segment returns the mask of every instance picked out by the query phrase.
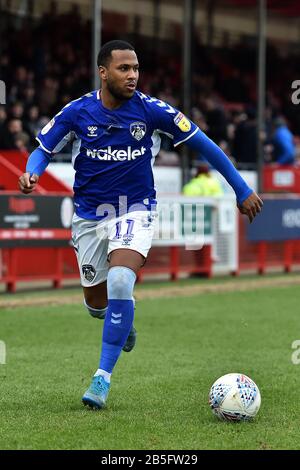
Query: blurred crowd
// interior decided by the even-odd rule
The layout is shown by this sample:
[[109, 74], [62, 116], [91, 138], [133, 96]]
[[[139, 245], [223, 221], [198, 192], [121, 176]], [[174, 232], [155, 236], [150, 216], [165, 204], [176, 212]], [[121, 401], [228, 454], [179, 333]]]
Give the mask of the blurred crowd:
[[[0, 107], [0, 148], [30, 151], [36, 147], [35, 137], [42, 128], [65, 104], [90, 90], [91, 24], [81, 18], [76, 4], [66, 15], [56, 15], [55, 2], [51, 2], [50, 11], [38, 22], [25, 18], [17, 23], [13, 17], [2, 18], [1, 38], [0, 79], [5, 81], [7, 88], [7, 104]], [[257, 128], [256, 101], [256, 51], [254, 46], [240, 45], [233, 48], [208, 48], [195, 43], [192, 85], [192, 110], [191, 117], [202, 130], [213, 140], [242, 168], [254, 168], [257, 160], [256, 137]], [[300, 132], [300, 111], [291, 101], [291, 82], [300, 75], [300, 61], [292, 57], [282, 58], [274, 47], [269, 46], [267, 53], [267, 104], [265, 118], [265, 129], [261, 136], [264, 143], [266, 162], [293, 164], [297, 159], [297, 136]], [[155, 55], [151, 54], [151, 42], [144, 37], [138, 44], [137, 51], [141, 65], [139, 89], [166, 101], [176, 107], [182, 108], [181, 97], [181, 61], [179, 55], [168, 53], [166, 48], [155, 48]], [[163, 151], [173, 151], [172, 141], [164, 137], [162, 145]], [[104, 36], [104, 41], [114, 38], [106, 32]], [[66, 147], [65, 152], [71, 151]]]

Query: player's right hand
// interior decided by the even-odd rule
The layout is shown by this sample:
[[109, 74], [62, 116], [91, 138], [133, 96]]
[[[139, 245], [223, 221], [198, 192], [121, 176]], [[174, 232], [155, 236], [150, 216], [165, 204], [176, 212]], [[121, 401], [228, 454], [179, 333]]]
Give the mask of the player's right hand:
[[241, 213], [247, 215], [250, 222], [251, 223], [255, 217], [255, 216], [261, 212], [263, 204], [263, 202], [258, 195], [254, 192], [243, 202], [244, 203], [238, 204], [238, 208]]
[[31, 177], [29, 172], [27, 172], [20, 176], [19, 181], [19, 185], [20, 189], [24, 194], [28, 194], [32, 192], [34, 190], [39, 179], [39, 176], [36, 174], [32, 174], [32, 176]]

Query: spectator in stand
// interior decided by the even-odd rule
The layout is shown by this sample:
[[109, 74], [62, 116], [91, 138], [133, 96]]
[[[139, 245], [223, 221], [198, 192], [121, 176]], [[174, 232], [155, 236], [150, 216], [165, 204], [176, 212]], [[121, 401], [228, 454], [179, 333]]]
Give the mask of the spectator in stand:
[[282, 117], [277, 117], [274, 122], [274, 131], [272, 139], [273, 149], [273, 159], [276, 163], [284, 165], [292, 165], [295, 163], [296, 149], [294, 141], [293, 135], [288, 128], [285, 119]]
[[[7, 123], [7, 125], [2, 132], [0, 138], [0, 148], [4, 150], [18, 149], [17, 141], [16, 141], [18, 137], [21, 133], [24, 134], [29, 138], [28, 134], [24, 133], [22, 122], [20, 119], [12, 118]], [[24, 141], [24, 136], [23, 134], [22, 138]]]
[[203, 162], [199, 164], [196, 176], [189, 181], [183, 188], [183, 194], [187, 196], [197, 196], [210, 197], [219, 196], [223, 195], [223, 190], [219, 181], [210, 173], [210, 169], [207, 163]]
[[35, 138], [41, 129], [40, 123], [39, 120], [40, 116], [39, 115], [39, 110], [38, 106], [34, 105], [28, 109], [27, 114], [27, 125], [29, 130], [31, 134]]
[[11, 63], [11, 76], [8, 83], [11, 83], [11, 87], [9, 91], [8, 102], [11, 104], [19, 101], [23, 102], [23, 92], [28, 86], [32, 86], [32, 82], [33, 78], [32, 74], [30, 70], [23, 66], [19, 66], [16, 68], [14, 68]]
[[[3, 50], [2, 49], [0, 59], [0, 63], [1, 79], [7, 84], [11, 78], [10, 73], [10, 62], [9, 53]], [[1, 36], [0, 38], [1, 40]]]
[[21, 102], [17, 101], [9, 108], [9, 115], [11, 119], [16, 119], [21, 120], [22, 124], [22, 128], [25, 133], [28, 134], [30, 140], [31, 140], [33, 149], [35, 146], [35, 135], [31, 133], [30, 127], [29, 127], [28, 123], [28, 119], [26, 118], [26, 114], [24, 109], [24, 105]]
[[22, 122], [20, 119], [12, 118], [6, 122], [6, 124], [4, 127], [1, 135], [0, 144], [1, 149], [5, 150], [14, 149], [16, 148], [15, 143], [15, 138], [16, 134], [23, 131]]
[[36, 145], [36, 140], [35, 140], [37, 135], [44, 126], [49, 122], [50, 118], [46, 116], [42, 117], [40, 115], [40, 111], [37, 105], [32, 105], [27, 109], [25, 117], [25, 121], [26, 125], [25, 124], [24, 129], [29, 135], [30, 139], [29, 146], [29, 150], [33, 150]]
[[193, 120], [203, 132], [207, 133], [208, 129], [208, 126], [204, 116], [202, 112], [197, 107], [193, 107], [192, 110], [192, 118]]
[[27, 107], [33, 106], [36, 100], [35, 97], [35, 88], [32, 86], [27, 86], [23, 91], [23, 103], [26, 110], [29, 108]]
[[24, 132], [20, 132], [15, 135], [15, 148], [22, 152], [28, 152], [31, 147], [30, 144], [30, 138], [28, 134]]
[[246, 113], [242, 112], [235, 116], [235, 124], [236, 126], [234, 134], [233, 143], [233, 156], [237, 162], [246, 165], [254, 166], [257, 162], [257, 131], [256, 114], [255, 109], [249, 108]]
[[208, 137], [212, 139], [215, 143], [219, 144], [219, 142], [223, 140], [227, 140], [227, 120], [225, 114], [223, 110], [217, 103], [214, 98], [209, 96], [203, 100], [204, 112], [206, 120], [207, 126], [207, 132]]
[[49, 108], [51, 110], [55, 105], [57, 101], [57, 94], [59, 86], [59, 82], [55, 78], [49, 77], [48, 77], [43, 81], [43, 85], [39, 93], [38, 99], [39, 101], [39, 107], [42, 114], [45, 114], [49, 112]]
[[244, 83], [242, 71], [237, 68], [234, 68], [230, 76], [224, 80], [220, 80], [221, 90], [222, 94], [227, 101], [232, 102], [241, 102], [243, 103], [247, 101], [248, 96], [246, 87]]
[[13, 104], [10, 109], [9, 112], [11, 118], [19, 119], [23, 121], [24, 111], [24, 107], [22, 103], [18, 101]]
[[0, 139], [5, 126], [6, 118], [7, 120], [7, 115], [6, 110], [4, 106], [0, 106]]

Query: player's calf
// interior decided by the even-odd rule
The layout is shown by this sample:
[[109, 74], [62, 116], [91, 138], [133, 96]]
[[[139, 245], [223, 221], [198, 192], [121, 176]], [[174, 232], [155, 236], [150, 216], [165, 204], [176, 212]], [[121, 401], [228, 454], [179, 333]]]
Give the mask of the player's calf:
[[[84, 299], [84, 304], [87, 309], [89, 313], [93, 318], [97, 318], [103, 320], [104, 320], [106, 315], [107, 309], [107, 307], [103, 308], [95, 308], [88, 305], [85, 298]], [[124, 352], [130, 352], [134, 347], [136, 343], [137, 332], [133, 325], [132, 326], [128, 336], [125, 344], [123, 348], [122, 348]], [[133, 303], [135, 309], [135, 301], [134, 297], [132, 297]]]
[[107, 282], [108, 290], [108, 307], [105, 320], [103, 332], [102, 353], [100, 363], [100, 369], [111, 372], [122, 350], [125, 345], [132, 328], [134, 313], [134, 304], [132, 296], [136, 275], [131, 269], [124, 266], [117, 266], [110, 268], [108, 274]]

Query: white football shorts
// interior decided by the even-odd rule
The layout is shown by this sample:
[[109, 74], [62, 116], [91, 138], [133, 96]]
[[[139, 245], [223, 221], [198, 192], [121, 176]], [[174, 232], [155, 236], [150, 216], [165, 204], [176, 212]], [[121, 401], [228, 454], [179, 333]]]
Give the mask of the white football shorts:
[[110, 220], [97, 221], [84, 219], [74, 214], [72, 222], [72, 241], [76, 253], [81, 279], [81, 283], [83, 287], [91, 287], [103, 282], [107, 279], [109, 264], [109, 256], [112, 251], [118, 249], [128, 249], [136, 251], [146, 258], [151, 247], [152, 240], [154, 233], [157, 212], [143, 211], [134, 211]]

